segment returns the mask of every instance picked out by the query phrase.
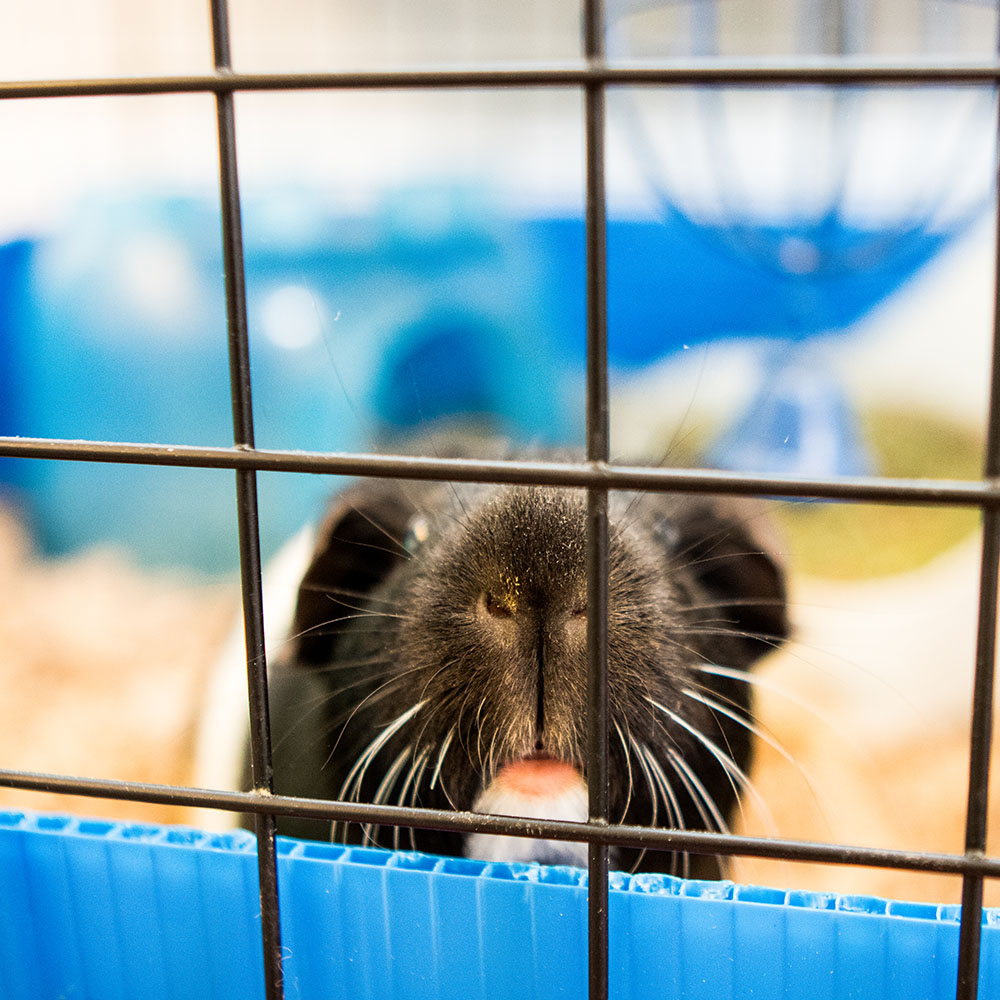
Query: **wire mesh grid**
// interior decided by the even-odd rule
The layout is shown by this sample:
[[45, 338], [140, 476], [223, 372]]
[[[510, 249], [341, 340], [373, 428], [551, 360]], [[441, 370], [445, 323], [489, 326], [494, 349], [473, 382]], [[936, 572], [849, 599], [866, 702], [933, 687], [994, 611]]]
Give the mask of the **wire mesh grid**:
[[[11, 787], [254, 813], [256, 817], [265, 985], [269, 1000], [283, 996], [275, 832], [276, 816], [287, 815], [589, 842], [589, 994], [594, 999], [608, 996], [608, 844], [960, 874], [963, 878], [957, 1000], [976, 998], [984, 878], [1000, 876], [1000, 860], [985, 855], [1000, 544], [1000, 324], [994, 309], [993, 357], [983, 476], [978, 482], [919, 481], [865, 477], [809, 480], [686, 469], [624, 467], [609, 462], [606, 297], [605, 95], [614, 86], [913, 85], [1000, 85], [1000, 62], [881, 63], [869, 60], [750, 63], [720, 61], [616, 66], [605, 61], [602, 0], [583, 0], [584, 58], [575, 65], [324, 73], [239, 73], [232, 70], [226, 0], [211, 0], [215, 72], [207, 75], [0, 83], [0, 99], [212, 92], [217, 107], [220, 192], [234, 443], [232, 448], [0, 437], [0, 456], [225, 469], [235, 472], [251, 727], [253, 792], [220, 792], [199, 788], [133, 783], [89, 777], [0, 770], [0, 784]], [[607, 641], [608, 491], [616, 489], [794, 497], [977, 508], [982, 512], [983, 533], [964, 855], [932, 854], [700, 832], [609, 825], [607, 786]], [[501, 461], [265, 450], [255, 448], [233, 95], [239, 91], [574, 87], [582, 90], [586, 165], [587, 448], [584, 462]], [[531, 821], [399, 806], [339, 803], [274, 795], [264, 639], [256, 473], [274, 471], [576, 487], [587, 490], [589, 822]]]

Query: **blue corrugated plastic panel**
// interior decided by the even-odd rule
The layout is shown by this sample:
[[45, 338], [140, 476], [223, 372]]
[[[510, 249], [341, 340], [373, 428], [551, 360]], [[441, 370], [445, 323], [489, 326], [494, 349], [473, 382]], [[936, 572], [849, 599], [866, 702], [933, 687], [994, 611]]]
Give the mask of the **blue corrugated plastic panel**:
[[[0, 997], [11, 1000], [159, 998], [251, 999], [263, 996], [254, 837], [240, 831], [220, 836], [182, 828], [108, 822], [19, 812], [0, 813]], [[586, 872], [571, 868], [492, 864], [282, 839], [279, 844], [279, 878], [287, 995], [291, 998], [460, 998], [464, 1000], [523, 1000], [586, 996]], [[807, 997], [811, 1000], [904, 1000], [953, 997], [957, 963], [958, 908], [683, 880], [661, 875], [615, 876], [610, 897], [611, 996], [618, 1000], [715, 1000]], [[984, 910], [980, 997], [1000, 997], [1000, 910]]]

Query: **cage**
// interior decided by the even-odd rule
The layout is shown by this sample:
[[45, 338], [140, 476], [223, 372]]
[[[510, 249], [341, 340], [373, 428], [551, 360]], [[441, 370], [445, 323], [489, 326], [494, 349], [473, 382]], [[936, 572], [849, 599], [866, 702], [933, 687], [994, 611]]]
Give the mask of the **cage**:
[[[4, 991], [11, 996], [61, 995], [76, 988], [88, 995], [338, 995], [441, 996], [590, 991], [590, 996], [909, 995], [989, 995], [997, 989], [996, 913], [982, 908], [984, 880], [1000, 871], [985, 849], [999, 527], [996, 520], [996, 395], [991, 385], [983, 479], [966, 481], [837, 476], [803, 479], [752, 468], [733, 473], [629, 467], [608, 461], [608, 360], [620, 346], [606, 328], [616, 229], [607, 221], [604, 163], [607, 94], [633, 87], [872, 87], [951, 85], [992, 92], [999, 74], [994, 56], [896, 61], [838, 48], [834, 58], [726, 58], [615, 61], [604, 53], [602, 12], [593, 4], [583, 10], [585, 50], [546, 48], [542, 63], [482, 67], [383, 68], [345, 52], [346, 69], [234, 71], [224, 4], [215, 2], [200, 45], [213, 45], [210, 71], [155, 75], [139, 60], [114, 78], [22, 79], [0, 84], [0, 99], [33, 116], [48, 98], [76, 102], [181, 95], [186, 106], [172, 141], [185, 148], [189, 128], [205, 130], [221, 161], [220, 222], [225, 293], [203, 305], [229, 329], [228, 357], [217, 341], [184, 372], [167, 351], [152, 360], [153, 371], [182, 376], [168, 386], [180, 412], [192, 412], [229, 380], [229, 402], [211, 397], [212, 421], [231, 406], [235, 445], [191, 431], [171, 439], [171, 425], [148, 427], [130, 444], [115, 415], [139, 404], [118, 379], [77, 418], [76, 431], [40, 434], [15, 421], [0, 446], [9, 468], [146, 469], [206, 470], [197, 491], [230, 491], [235, 470], [256, 792], [224, 793], [189, 786], [115, 781], [96, 776], [3, 770], [0, 783], [13, 788], [252, 812], [259, 817], [256, 838], [11, 811], [0, 822], [0, 842], [11, 887], [3, 906]], [[546, 837], [591, 840], [590, 872], [497, 866], [282, 841], [273, 834], [276, 813], [434, 825], [525, 835], [524, 822], [300, 801], [268, 793], [270, 767], [257, 482], [266, 501], [270, 473], [306, 479], [322, 474], [560, 483], [588, 490], [594, 521], [589, 558], [594, 607], [600, 607], [606, 491], [629, 487], [977, 508], [983, 511], [982, 568], [965, 852], [935, 853], [677, 831], [608, 829], [606, 804], [593, 803], [586, 827], [545, 823]], [[580, 224], [577, 230], [576, 345], [587, 342], [586, 422], [575, 421], [589, 460], [552, 470], [540, 463], [412, 459], [362, 452], [357, 437], [336, 453], [279, 422], [254, 430], [243, 236], [268, 241], [268, 232], [240, 200], [234, 103], [245, 93], [347, 92], [559, 93], [578, 111]], [[945, 872], [963, 877], [962, 908], [841, 895], [609, 875], [606, 845], [630, 837], [696, 851]], [[153, 239], [118, 263], [146, 297], [149, 323], [172, 313], [187, 274], [169, 248]], [[302, 336], [317, 308], [282, 277], [256, 315], [285, 317], [275, 328]], [[0, 276], [9, 305], [0, 331], [16, 354], [15, 322], [26, 306], [15, 276], [29, 248], [15, 240], [6, 249]], [[590, 616], [595, 730], [606, 710], [600, 615]], [[442, 352], [490, 335], [444, 312]], [[792, 272], [808, 263], [808, 238], [797, 232], [778, 256]], [[92, 249], [69, 240], [50, 259], [51, 275]], [[509, 405], [529, 430], [540, 408], [521, 394]], [[503, 239], [482, 230], [465, 234], [473, 257]], [[279, 224], [308, 226], [291, 197], [276, 212]], [[526, 16], [575, 27], [568, 5]], [[390, 376], [374, 393], [389, 404], [400, 401], [401, 387]], [[93, 292], [85, 268], [65, 301], [76, 303]], [[939, 231], [909, 257], [913, 267], [944, 239]], [[109, 218], [101, 206], [82, 217], [82, 234]], [[167, 491], [190, 498], [196, 479], [179, 476]], [[545, 347], [529, 326], [517, 358]], [[280, 382], [256, 396], [277, 408], [285, 392]], [[424, 250], [441, 216], [418, 219]], [[591, 746], [590, 774], [602, 773], [600, 738]], [[413, 206], [402, 202], [388, 211], [388, 231]], [[165, 278], [166, 293], [142, 285], [150, 270]], [[407, 27], [392, 38], [405, 53], [410, 14], [394, 11]], [[560, 396], [548, 382], [532, 391], [547, 401]], [[697, 20], [716, 6], [694, 3], [686, 11]], [[78, 363], [71, 352], [57, 360], [64, 371]], [[184, 390], [192, 371], [212, 376]], [[14, 415], [17, 385], [11, 378], [8, 398]], [[502, 361], [486, 357], [484, 370], [495, 373]], [[442, 239], [433, 248], [445, 256], [454, 250]], [[735, 249], [747, 254], [745, 226]], [[127, 352], [128, 329], [114, 350]], [[96, 487], [107, 503], [115, 488]]]

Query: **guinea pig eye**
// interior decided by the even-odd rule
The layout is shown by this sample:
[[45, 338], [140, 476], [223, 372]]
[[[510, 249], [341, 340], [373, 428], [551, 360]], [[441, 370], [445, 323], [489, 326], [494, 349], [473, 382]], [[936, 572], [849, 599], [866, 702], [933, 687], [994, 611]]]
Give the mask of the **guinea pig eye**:
[[416, 553], [426, 541], [429, 535], [429, 524], [426, 518], [421, 515], [416, 515], [410, 523], [403, 540], [403, 548], [411, 555]]
[[485, 593], [481, 595], [480, 602], [486, 613], [492, 617], [500, 619], [511, 618], [513, 613], [507, 605], [489, 593]]

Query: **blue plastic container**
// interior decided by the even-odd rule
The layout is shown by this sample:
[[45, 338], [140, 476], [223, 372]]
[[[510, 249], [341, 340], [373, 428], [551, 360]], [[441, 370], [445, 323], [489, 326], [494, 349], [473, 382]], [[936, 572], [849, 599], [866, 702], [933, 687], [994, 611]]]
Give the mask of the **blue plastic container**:
[[[263, 996], [255, 839], [244, 831], [219, 836], [183, 828], [129, 824], [20, 812], [0, 813], [0, 993], [3, 1000], [164, 998], [249, 1000]], [[496, 864], [283, 839], [279, 841], [279, 885], [287, 997], [523, 1000], [586, 996], [587, 940], [586, 872], [572, 868]], [[799, 998], [814, 1000], [945, 1000], [955, 995], [959, 908], [676, 879], [665, 875], [613, 876], [610, 895], [610, 995], [617, 1000], [709, 1000]], [[1000, 996], [1000, 911], [984, 910], [980, 997]]]

